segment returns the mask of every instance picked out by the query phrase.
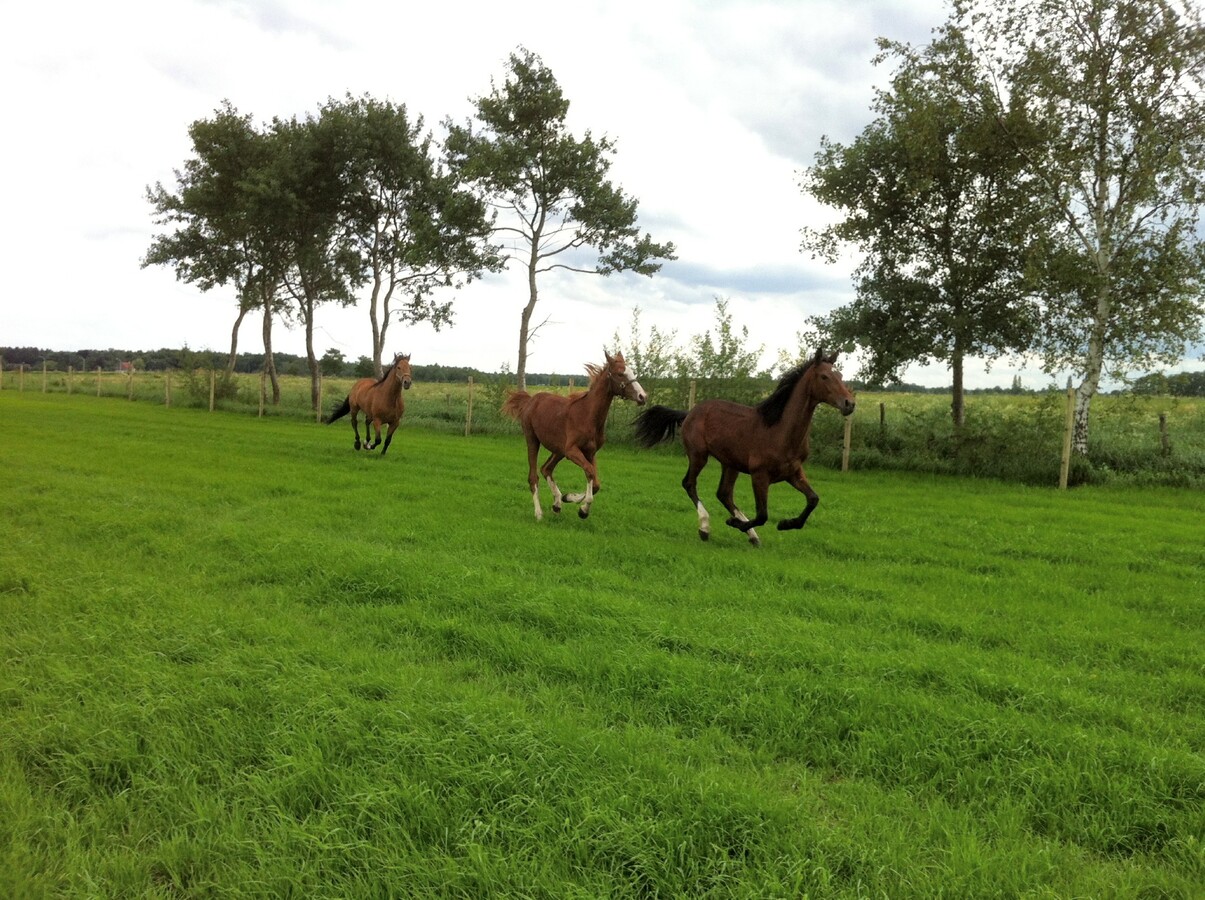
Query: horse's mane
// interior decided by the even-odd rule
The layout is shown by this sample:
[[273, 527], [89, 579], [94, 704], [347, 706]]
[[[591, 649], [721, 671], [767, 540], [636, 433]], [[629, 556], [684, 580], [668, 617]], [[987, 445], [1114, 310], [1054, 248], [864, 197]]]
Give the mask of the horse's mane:
[[755, 407], [765, 425], [770, 428], [775, 425], [781, 420], [787, 404], [796, 386], [810, 367], [817, 361], [814, 357], [805, 363], [790, 370], [781, 377], [778, 384], [772, 393]]

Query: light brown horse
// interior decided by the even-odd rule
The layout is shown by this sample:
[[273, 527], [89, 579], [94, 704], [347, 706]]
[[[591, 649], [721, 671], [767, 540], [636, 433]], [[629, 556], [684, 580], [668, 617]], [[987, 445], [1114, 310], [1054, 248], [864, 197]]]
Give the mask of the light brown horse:
[[[697, 493], [697, 477], [712, 455], [721, 462], [722, 472], [716, 496], [730, 514], [726, 524], [745, 532], [753, 545], [761, 544], [754, 529], [768, 521], [767, 490], [772, 483], [787, 482], [806, 496], [807, 505], [798, 517], [779, 521], [778, 530], [801, 529], [820, 500], [806, 479], [802, 464], [809, 454], [809, 434], [814, 412], [820, 403], [829, 404], [848, 417], [855, 409], [855, 400], [834, 366], [838, 354], [825, 355], [818, 350], [814, 358], [784, 375], [772, 394], [755, 407], [717, 399], [702, 401], [688, 412], [655, 405], [638, 416], [634, 424], [637, 441], [646, 448], [672, 436], [680, 424], [689, 466], [681, 484], [698, 511], [700, 539], [707, 540], [710, 534], [710, 518]], [[756, 506], [756, 517], [750, 521], [734, 504], [733, 488], [740, 473], [750, 474]]]
[[[605, 426], [608, 412], [613, 398], [631, 399], [641, 406], [647, 401], [647, 394], [636, 379], [636, 373], [628, 368], [621, 353], [612, 356], [604, 350], [605, 364], [601, 367], [591, 364], [585, 366], [592, 379], [587, 390], [567, 396], [546, 392], [530, 394], [525, 391], [511, 391], [501, 410], [521, 423], [527, 443], [529, 466], [529, 482], [537, 522], [543, 515], [539, 497], [537, 462], [541, 445], [551, 452], [540, 470], [552, 492], [554, 513], [560, 513], [562, 502], [579, 503], [578, 516], [584, 519], [588, 517], [594, 497], [601, 489], [594, 457], [605, 443]], [[562, 459], [568, 459], [582, 469], [587, 477], [585, 493], [562, 494], [553, 477], [554, 469]]]
[[[381, 444], [381, 423], [388, 424], [388, 429], [380, 455], [385, 454], [404, 413], [405, 405], [402, 392], [412, 386], [412, 374], [409, 354], [397, 354], [390, 366], [379, 380], [364, 378], [356, 382], [343, 402], [323, 421], [328, 425], [350, 412], [355, 438], [355, 450], [364, 449], [371, 451]], [[358, 424], [358, 417], [361, 410], [365, 415], [365, 437], [362, 445]], [[369, 441], [370, 427], [375, 430], [375, 440]]]

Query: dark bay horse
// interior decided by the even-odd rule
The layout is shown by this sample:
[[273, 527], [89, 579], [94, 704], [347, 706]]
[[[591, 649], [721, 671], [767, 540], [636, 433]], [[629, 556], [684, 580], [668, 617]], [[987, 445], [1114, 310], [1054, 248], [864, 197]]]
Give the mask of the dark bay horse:
[[[409, 354], [397, 354], [381, 379], [364, 378], [356, 382], [343, 402], [323, 420], [328, 425], [350, 412], [355, 438], [354, 449], [374, 450], [381, 442], [381, 423], [388, 424], [388, 429], [380, 455], [385, 454], [404, 413], [405, 406], [402, 391], [411, 388], [412, 374]], [[362, 445], [358, 424], [359, 412], [365, 413], [365, 437]], [[375, 440], [369, 442], [370, 427], [375, 430]]]
[[[537, 460], [541, 445], [551, 452], [540, 470], [553, 493], [553, 512], [560, 513], [562, 501], [581, 504], [577, 515], [587, 519], [594, 496], [601, 488], [594, 457], [605, 442], [605, 425], [611, 402], [616, 397], [633, 400], [639, 405], [646, 403], [647, 395], [636, 379], [635, 373], [628, 368], [621, 353], [612, 356], [604, 351], [605, 363], [602, 367], [591, 364], [585, 366], [592, 380], [586, 391], [566, 396], [545, 392], [530, 394], [525, 391], [512, 391], [502, 407], [503, 412], [520, 422], [527, 442], [529, 466], [529, 482], [537, 522], [543, 515], [539, 497]], [[553, 477], [554, 468], [565, 458], [582, 468], [586, 476], [585, 493], [562, 494]]]
[[[646, 448], [672, 436], [680, 424], [689, 466], [681, 483], [698, 512], [700, 539], [707, 540], [710, 534], [710, 518], [697, 492], [697, 477], [712, 455], [721, 463], [722, 471], [716, 496], [730, 514], [726, 524], [745, 532], [755, 547], [761, 543], [754, 529], [768, 521], [767, 495], [770, 484], [786, 481], [806, 496], [806, 506], [798, 517], [781, 520], [778, 530], [801, 529], [820, 500], [806, 479], [802, 465], [809, 453], [809, 434], [814, 412], [820, 403], [827, 403], [848, 417], [855, 409], [855, 400], [834, 366], [838, 354], [825, 355], [819, 350], [812, 359], [784, 375], [771, 395], [754, 407], [717, 399], [702, 401], [688, 412], [655, 405], [639, 415], [634, 424], [637, 442]], [[757, 515], [750, 521], [733, 503], [733, 489], [738, 476], [743, 473], [751, 475]]]

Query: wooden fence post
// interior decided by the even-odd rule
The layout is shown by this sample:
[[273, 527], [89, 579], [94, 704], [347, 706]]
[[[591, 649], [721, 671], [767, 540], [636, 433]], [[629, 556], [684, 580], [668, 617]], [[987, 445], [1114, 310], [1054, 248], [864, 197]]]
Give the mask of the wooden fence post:
[[102, 367], [98, 365], [96, 371], [96, 396], [99, 398], [101, 395], [101, 383]]
[[470, 374], [468, 378], [468, 398], [465, 431], [465, 437], [470, 436], [472, 422], [473, 400], [473, 389], [474, 385], [473, 378]]
[[880, 439], [882, 439], [885, 431], [885, 402], [879, 402], [879, 419]]
[[133, 399], [134, 369], [132, 365], [127, 371], [127, 399], [132, 402]]
[[46, 360], [43, 360], [42, 369], [42, 392], [46, 394], [48, 390], [47, 375], [47, 365]]
[[3, 388], [4, 382], [4, 367], [3, 358], [4, 357], [0, 356], [0, 390], [4, 389]]
[[211, 367], [210, 372], [209, 411], [212, 413], [215, 409], [216, 385], [216, 370]]
[[1065, 419], [1065, 427], [1059, 481], [1059, 489], [1064, 490], [1068, 487], [1069, 473], [1074, 425], [1075, 393], [1070, 375], [1067, 380], [1067, 405]]
[[170, 408], [171, 406], [171, 370], [168, 368], [165, 372], [165, 407]]
[[1163, 456], [1170, 456], [1171, 452], [1171, 447], [1168, 433], [1166, 413], [1159, 413], [1159, 424], [1161, 451]]
[[844, 417], [844, 429], [842, 459], [841, 472], [847, 472], [849, 468], [849, 462], [851, 441], [852, 423], [852, 414]]
[[317, 392], [316, 417], [316, 423], [321, 425], [322, 419], [322, 408], [323, 386], [323, 377], [320, 371], [318, 375]]
[[19, 391], [24, 393], [25, 375], [25, 364], [21, 363], [19, 369]]
[[67, 394], [70, 396], [73, 392], [73, 383], [74, 367], [69, 365], [67, 376]]
[[266, 370], [261, 370], [258, 416], [262, 418], [265, 412], [266, 398]]
[[688, 402], [688, 410], [693, 408], [696, 402], [696, 388], [697, 384], [695, 379], [691, 379], [689, 387]]

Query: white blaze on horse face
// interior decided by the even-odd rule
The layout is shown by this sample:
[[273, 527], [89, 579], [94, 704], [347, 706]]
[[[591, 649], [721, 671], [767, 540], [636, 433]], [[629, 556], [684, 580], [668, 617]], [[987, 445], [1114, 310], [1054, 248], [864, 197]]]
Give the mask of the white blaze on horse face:
[[647, 394], [637, 380], [636, 371], [629, 367], [625, 369], [624, 376], [627, 380], [625, 393], [628, 398], [635, 401], [639, 405], [644, 405], [647, 399]]

